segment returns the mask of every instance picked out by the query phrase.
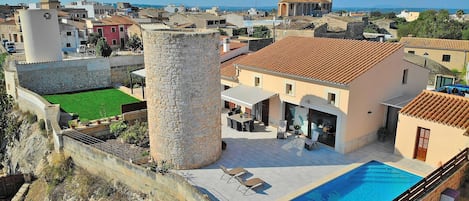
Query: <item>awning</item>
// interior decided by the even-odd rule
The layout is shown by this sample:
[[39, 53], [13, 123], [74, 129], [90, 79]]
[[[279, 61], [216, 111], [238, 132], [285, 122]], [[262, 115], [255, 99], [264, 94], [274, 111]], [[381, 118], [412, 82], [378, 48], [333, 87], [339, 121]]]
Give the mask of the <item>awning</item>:
[[145, 78], [146, 76], [146, 70], [144, 69], [139, 69], [141, 70], [137, 70], [132, 72], [131, 73], [140, 77]]
[[401, 109], [402, 108], [406, 105], [417, 96], [406, 95], [402, 95], [404, 96], [400, 96], [392, 98], [381, 103], [384, 105], [393, 107]]
[[245, 107], [251, 108], [256, 104], [273, 96], [277, 95], [276, 93], [264, 90], [260, 88], [256, 87], [252, 87], [243, 85], [240, 85], [226, 90], [221, 92], [221, 98], [226, 101], [232, 102]]

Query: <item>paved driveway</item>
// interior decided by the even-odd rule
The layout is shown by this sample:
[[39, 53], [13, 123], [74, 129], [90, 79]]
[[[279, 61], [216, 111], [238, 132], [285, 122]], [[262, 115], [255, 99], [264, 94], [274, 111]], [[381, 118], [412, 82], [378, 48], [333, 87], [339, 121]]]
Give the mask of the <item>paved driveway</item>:
[[[331, 148], [321, 144], [319, 148], [311, 151], [304, 149], [304, 139], [291, 136], [285, 140], [276, 140], [276, 128], [270, 127], [256, 127], [256, 132], [239, 132], [222, 124], [222, 136], [227, 145], [227, 149], [223, 151], [221, 158], [215, 163], [202, 169], [177, 171], [191, 183], [209, 195], [212, 200], [253, 200], [258, 201], [269, 200], [283, 200], [301, 190], [309, 189], [335, 177], [361, 164], [373, 160], [377, 160], [411, 172], [418, 175], [423, 176], [431, 172], [433, 168], [419, 161], [402, 158], [392, 154], [393, 150], [392, 144], [376, 142], [352, 153], [344, 155], [336, 152]], [[240, 166], [248, 170], [248, 174], [243, 177], [247, 179], [259, 177], [266, 182], [264, 186], [245, 193], [243, 186], [238, 189], [239, 183], [234, 179], [227, 182], [229, 177], [219, 178], [223, 173], [219, 167], [220, 163], [229, 169]], [[226, 121], [224, 113], [221, 118]]]

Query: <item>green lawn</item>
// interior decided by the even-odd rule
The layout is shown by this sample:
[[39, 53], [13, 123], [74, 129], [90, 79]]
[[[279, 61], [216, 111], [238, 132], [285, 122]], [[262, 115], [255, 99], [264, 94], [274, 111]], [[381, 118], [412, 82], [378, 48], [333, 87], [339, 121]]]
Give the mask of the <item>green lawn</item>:
[[47, 95], [43, 97], [50, 102], [56, 104], [60, 104], [61, 109], [68, 113], [77, 113], [81, 119], [86, 119], [90, 120], [99, 119], [104, 117], [108, 117], [120, 114], [121, 110], [121, 105], [124, 104], [139, 102], [139, 100], [126, 94], [122, 92], [117, 89], [105, 89], [103, 90], [99, 90], [75, 93], [70, 94]]

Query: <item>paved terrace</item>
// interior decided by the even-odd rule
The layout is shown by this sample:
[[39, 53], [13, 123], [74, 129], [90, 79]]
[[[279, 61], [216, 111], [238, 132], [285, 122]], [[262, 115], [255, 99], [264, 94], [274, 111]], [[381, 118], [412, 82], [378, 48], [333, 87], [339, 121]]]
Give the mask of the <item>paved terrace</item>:
[[[239, 132], [226, 126], [226, 112], [222, 116], [222, 136], [227, 145], [227, 149], [223, 151], [221, 158], [215, 163], [201, 169], [176, 171], [181, 175], [185, 177], [188, 181], [209, 195], [212, 200], [253, 200], [258, 201], [269, 200], [285, 200], [302, 190], [311, 189], [343, 173], [371, 160], [376, 160], [413, 173], [422, 176], [429, 174], [434, 169], [420, 161], [401, 158], [393, 154], [393, 144], [377, 142], [345, 155], [336, 152], [331, 148], [321, 144], [319, 148], [309, 151], [304, 148], [304, 139], [291, 136], [286, 140], [276, 139], [276, 128], [270, 127], [256, 126], [255, 132]], [[244, 167], [249, 173], [243, 176], [247, 179], [259, 177], [267, 183], [263, 186], [244, 194], [244, 188], [239, 186], [238, 182], [234, 179], [227, 182], [229, 177], [225, 176], [221, 179], [222, 171], [219, 167], [220, 163], [229, 169], [237, 167]]]

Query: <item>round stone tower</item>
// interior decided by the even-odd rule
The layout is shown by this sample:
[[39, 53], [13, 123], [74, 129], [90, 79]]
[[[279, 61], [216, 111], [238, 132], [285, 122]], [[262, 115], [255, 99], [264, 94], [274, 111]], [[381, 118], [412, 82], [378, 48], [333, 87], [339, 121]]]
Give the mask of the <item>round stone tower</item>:
[[152, 157], [160, 162], [164, 160], [172, 164], [174, 169], [191, 169], [203, 167], [217, 161], [221, 154], [221, 96], [219, 59], [219, 35], [218, 31], [198, 30], [181, 30], [147, 30], [143, 31], [144, 56], [146, 75], [149, 134], [150, 140], [150, 152]]

